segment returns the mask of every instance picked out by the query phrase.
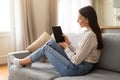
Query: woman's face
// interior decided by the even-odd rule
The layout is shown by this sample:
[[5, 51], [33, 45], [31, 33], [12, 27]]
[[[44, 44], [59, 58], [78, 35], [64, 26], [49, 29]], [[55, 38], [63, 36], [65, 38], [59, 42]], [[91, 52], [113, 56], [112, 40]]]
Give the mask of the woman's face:
[[78, 15], [78, 19], [77, 22], [79, 23], [80, 27], [87, 27], [88, 28], [89, 27], [89, 23], [88, 19], [83, 16], [79, 13]]

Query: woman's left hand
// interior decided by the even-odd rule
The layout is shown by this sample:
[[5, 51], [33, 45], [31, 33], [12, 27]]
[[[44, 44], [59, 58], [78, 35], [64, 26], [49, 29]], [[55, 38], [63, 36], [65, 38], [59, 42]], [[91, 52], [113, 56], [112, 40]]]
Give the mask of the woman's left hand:
[[64, 49], [68, 47], [68, 44], [65, 42], [59, 42], [59, 44], [63, 49], [64, 47]]
[[71, 44], [71, 42], [68, 37], [64, 34], [62, 35], [64, 38], [66, 43], [69, 45]]

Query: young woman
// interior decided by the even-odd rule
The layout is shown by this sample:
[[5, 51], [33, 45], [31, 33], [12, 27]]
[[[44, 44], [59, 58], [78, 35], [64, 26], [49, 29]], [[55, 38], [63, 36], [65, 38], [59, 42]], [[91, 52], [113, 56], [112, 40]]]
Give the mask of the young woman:
[[86, 30], [85, 30], [84, 34], [76, 47], [73, 46], [71, 42], [66, 35], [63, 35], [64, 39], [65, 37], [65, 42], [56, 43], [54, 40], [50, 40], [44, 44], [44, 45], [28, 56], [22, 59], [18, 59], [14, 57], [11, 56], [11, 62], [17, 66], [17, 67], [21, 67], [23, 65], [30, 64], [39, 60], [44, 57], [47, 57], [48, 60], [55, 68], [60, 74], [62, 76], [69, 76], [84, 75], [88, 73], [92, 70], [94, 66], [99, 60], [100, 54], [101, 54], [101, 50], [103, 47], [103, 43], [101, 35], [101, 31], [99, 27], [98, 21], [97, 20], [97, 16], [95, 11], [93, 7], [89, 6], [85, 6], [87, 7], [84, 7], [79, 10], [78, 19], [77, 21], [80, 25], [80, 27], [85, 27], [88, 29]]

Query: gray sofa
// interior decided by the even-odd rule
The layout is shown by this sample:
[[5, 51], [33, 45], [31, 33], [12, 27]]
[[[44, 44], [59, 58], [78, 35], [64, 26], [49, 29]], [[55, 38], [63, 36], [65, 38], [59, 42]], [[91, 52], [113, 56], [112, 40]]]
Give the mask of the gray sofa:
[[[13, 52], [9, 53], [8, 58], [8, 59], [9, 77], [8, 75], [9, 79], [10, 80], [120, 80], [120, 33], [104, 33], [102, 34], [104, 43], [104, 49], [102, 50], [102, 54], [99, 62], [96, 66], [96, 68], [90, 73], [86, 75], [82, 76], [71, 76], [61, 77], [51, 64], [47, 62], [45, 63], [36, 62], [32, 64], [25, 67], [20, 68], [16, 68], [13, 64], [9, 62], [9, 58], [10, 56], [14, 56], [20, 58], [22, 58], [30, 54], [29, 51], [25, 51]], [[78, 35], [71, 35], [70, 37], [72, 40], [74, 44], [76, 44], [80, 38]]]

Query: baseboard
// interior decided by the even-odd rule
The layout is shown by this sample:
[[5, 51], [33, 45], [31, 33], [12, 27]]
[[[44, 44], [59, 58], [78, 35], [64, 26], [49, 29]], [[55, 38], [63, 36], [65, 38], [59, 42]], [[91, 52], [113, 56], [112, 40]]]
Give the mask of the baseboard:
[[0, 64], [6, 64], [7, 62], [7, 56], [0, 56]]

